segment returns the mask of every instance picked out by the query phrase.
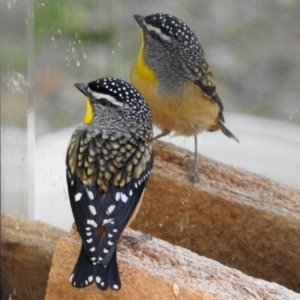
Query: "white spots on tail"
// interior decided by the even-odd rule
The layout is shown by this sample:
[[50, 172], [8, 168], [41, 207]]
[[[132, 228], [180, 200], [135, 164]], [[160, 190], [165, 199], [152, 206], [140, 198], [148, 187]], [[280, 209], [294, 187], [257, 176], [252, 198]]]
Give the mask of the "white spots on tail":
[[91, 238], [89, 239], [87, 239], [86, 242], [88, 243], [92, 243], [93, 239]]
[[88, 281], [86, 279], [85, 281], [85, 285], [88, 285]]
[[129, 192], [129, 196], [132, 196], [133, 195], [133, 191], [131, 189]]
[[117, 192], [115, 196], [115, 200], [118, 201], [119, 201], [121, 197], [121, 193], [119, 192]]
[[91, 250], [89, 251], [94, 252], [96, 248], [94, 247], [93, 247], [89, 249]]
[[113, 237], [113, 234], [108, 233], [108, 237], [111, 238]]
[[92, 219], [88, 219], [87, 222], [87, 224], [91, 225], [96, 228], [98, 227], [97, 223], [93, 220]]
[[105, 254], [109, 252], [109, 250], [105, 248], [103, 248], [103, 251]]
[[120, 287], [116, 284], [114, 284], [113, 287], [114, 289], [118, 289]]
[[75, 196], [75, 201], [79, 201], [81, 198], [82, 197], [82, 193], [77, 193]]
[[71, 283], [74, 276], [74, 273], [72, 273], [70, 277], [70, 281]]
[[104, 260], [103, 259], [103, 258], [99, 256], [98, 259], [100, 261]]
[[93, 276], [89, 276], [88, 279], [89, 282], [92, 282], [93, 280]]
[[117, 232], [118, 230], [117, 229], [113, 229], [113, 232]]
[[91, 260], [94, 261], [96, 260], [96, 257], [92, 257]]
[[97, 214], [97, 212], [95, 208], [95, 206], [91, 205], [89, 205], [89, 209], [92, 214], [95, 215]]
[[90, 231], [92, 229], [90, 227], [86, 227], [86, 231]]
[[99, 284], [101, 281], [101, 277], [97, 276], [96, 276], [95, 280], [97, 281], [95, 282]]
[[107, 210], [106, 213], [108, 215], [112, 213], [116, 206], [117, 205], [110, 205]]
[[114, 219], [104, 219], [102, 225], [103, 226], [108, 223], [112, 221]]
[[86, 234], [87, 236], [91, 236], [92, 234], [92, 232], [87, 232]]
[[128, 196], [126, 194], [122, 193], [121, 194], [121, 199], [125, 204], [127, 202], [128, 198]]
[[94, 200], [94, 195], [92, 191], [90, 191], [86, 188], [87, 193], [89, 198], [91, 199], [89, 200]]
[[108, 245], [111, 246], [114, 244], [112, 243], [114, 242], [108, 241]]

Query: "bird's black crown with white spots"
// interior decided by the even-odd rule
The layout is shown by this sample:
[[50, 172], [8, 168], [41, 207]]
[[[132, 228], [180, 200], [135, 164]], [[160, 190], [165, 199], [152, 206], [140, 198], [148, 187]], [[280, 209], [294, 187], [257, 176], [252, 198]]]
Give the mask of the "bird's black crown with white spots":
[[171, 15], [162, 13], [157, 14], [149, 15], [144, 18], [146, 24], [148, 24], [155, 28], [159, 28], [164, 35], [178, 41], [186, 47], [197, 51], [204, 52], [197, 38], [188, 25], [176, 17]]
[[[91, 99], [93, 101], [101, 100], [102, 107], [105, 103], [115, 107], [119, 107], [123, 109], [129, 109], [130, 113], [127, 117], [137, 118], [135, 117], [141, 116], [144, 118], [151, 118], [151, 113], [149, 108], [146, 102], [143, 97], [133, 86], [126, 82], [122, 80], [110, 77], [102, 78], [88, 83], [87, 88], [87, 92], [92, 96]], [[106, 102], [102, 101], [105, 100]]]

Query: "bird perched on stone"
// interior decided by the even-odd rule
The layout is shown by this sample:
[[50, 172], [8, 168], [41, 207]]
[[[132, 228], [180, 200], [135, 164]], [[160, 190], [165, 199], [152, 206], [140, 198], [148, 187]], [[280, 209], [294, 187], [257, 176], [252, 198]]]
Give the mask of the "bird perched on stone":
[[168, 14], [159, 13], [146, 16], [134, 15], [135, 19], [142, 29], [142, 40], [140, 50], [131, 72], [131, 82], [144, 96], [152, 112], [153, 121], [163, 132], [155, 138], [163, 137], [173, 131], [177, 135], [194, 136], [195, 142], [195, 158], [191, 173], [193, 182], [198, 180], [197, 164], [197, 135], [203, 131], [215, 131], [219, 129], [227, 136], [237, 141], [239, 140], [224, 126], [223, 105], [217, 92], [213, 76], [205, 59], [203, 49], [197, 37], [187, 25], [176, 17]]
[[152, 167], [153, 157], [151, 148], [152, 130], [152, 124], [151, 113], [147, 104], [138, 91], [129, 84], [121, 80], [113, 78], [103, 78], [86, 84], [80, 83], [74, 84], [85, 96], [87, 107], [86, 115], [83, 123], [76, 129], [71, 138], [67, 152], [66, 162], [67, 168], [67, 182], [70, 201], [72, 210], [77, 228], [82, 240], [82, 246], [77, 262], [70, 278], [71, 283], [74, 287], [83, 288], [95, 282], [99, 289], [105, 290], [109, 287], [114, 290], [119, 290], [121, 286], [116, 257], [116, 250], [118, 241], [126, 226], [128, 226], [135, 216], [141, 203]]

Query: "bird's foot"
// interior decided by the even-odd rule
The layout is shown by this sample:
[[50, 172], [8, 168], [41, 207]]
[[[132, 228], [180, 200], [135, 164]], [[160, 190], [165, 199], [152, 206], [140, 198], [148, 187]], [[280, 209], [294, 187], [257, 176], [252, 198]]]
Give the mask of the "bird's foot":
[[126, 245], [133, 244], [138, 244], [146, 242], [153, 239], [151, 234], [141, 234], [140, 236], [136, 237], [131, 236], [127, 235], [122, 235], [121, 239], [121, 243]]
[[188, 163], [189, 171], [189, 176], [191, 180], [193, 185], [199, 182], [199, 178], [198, 169], [196, 164], [194, 160], [191, 159], [189, 155], [187, 155], [183, 158], [187, 159]]

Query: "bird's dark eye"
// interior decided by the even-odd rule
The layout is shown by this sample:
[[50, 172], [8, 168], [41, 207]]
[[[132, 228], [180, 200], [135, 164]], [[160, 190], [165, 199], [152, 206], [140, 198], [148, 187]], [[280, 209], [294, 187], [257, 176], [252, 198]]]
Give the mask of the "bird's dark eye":
[[111, 104], [111, 102], [104, 98], [101, 98], [98, 100], [102, 106], [106, 106]]
[[156, 32], [152, 30], [153, 31], [149, 31], [150, 36], [155, 39], [157, 39], [159, 37], [157, 33], [158, 32]]

